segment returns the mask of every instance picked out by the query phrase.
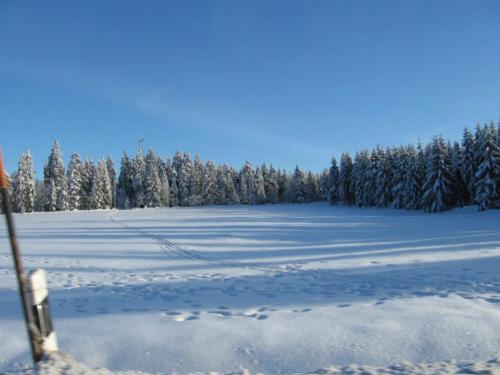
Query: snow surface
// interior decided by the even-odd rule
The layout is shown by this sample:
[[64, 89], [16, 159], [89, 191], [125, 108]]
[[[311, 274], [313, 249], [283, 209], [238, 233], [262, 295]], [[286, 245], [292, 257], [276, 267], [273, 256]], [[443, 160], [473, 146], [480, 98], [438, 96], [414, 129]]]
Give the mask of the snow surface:
[[[279, 373], [309, 372], [332, 365], [347, 366], [353, 363], [374, 366], [387, 366], [400, 362], [484, 361], [497, 356], [500, 346], [500, 216], [498, 211], [479, 213], [473, 207], [435, 215], [386, 209], [366, 209], [330, 206], [325, 204], [281, 205], [45, 213], [16, 215], [26, 268], [43, 267], [48, 273], [52, 311], [61, 349], [90, 367], [106, 367], [114, 371], [133, 370], [152, 372], [234, 372], [245, 367], [252, 372]], [[0, 231], [0, 372], [21, 370], [30, 364], [8, 244], [3, 227]]]
[[[384, 367], [365, 366], [353, 365], [342, 367], [334, 366], [309, 373], [309, 375], [333, 375], [337, 374], [364, 375], [388, 375], [392, 374], [397, 375], [406, 375], [467, 374], [500, 374], [500, 357], [488, 361], [476, 362], [442, 362], [429, 364], [419, 363], [406, 363]], [[136, 371], [112, 372], [104, 368], [90, 368], [76, 361], [70, 356], [66, 354], [58, 352], [54, 352], [49, 355], [34, 368], [28, 368], [20, 371], [5, 373], [5, 375], [147, 375], [147, 373]], [[237, 372], [229, 373], [227, 375], [252, 375], [247, 369], [243, 369]], [[217, 375], [217, 372], [211, 372], [207, 375]], [[192, 373], [194, 375], [203, 373]]]

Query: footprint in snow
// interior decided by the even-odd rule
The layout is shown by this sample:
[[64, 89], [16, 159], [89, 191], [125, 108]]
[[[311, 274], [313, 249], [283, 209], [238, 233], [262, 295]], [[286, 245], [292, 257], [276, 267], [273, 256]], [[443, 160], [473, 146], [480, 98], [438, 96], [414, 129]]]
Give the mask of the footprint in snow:
[[187, 321], [198, 320], [199, 318], [198, 316], [192, 315], [187, 316], [183, 315], [179, 316], [176, 316], [174, 319], [174, 321], [179, 322]]
[[241, 314], [241, 316], [258, 320], [264, 320], [268, 318], [268, 315], [264, 314], [260, 314], [258, 310], [251, 309], [246, 311]]
[[232, 313], [228, 311], [222, 310], [211, 310], [213, 311], [208, 311], [208, 313], [217, 315], [221, 317], [231, 317], [232, 315]]

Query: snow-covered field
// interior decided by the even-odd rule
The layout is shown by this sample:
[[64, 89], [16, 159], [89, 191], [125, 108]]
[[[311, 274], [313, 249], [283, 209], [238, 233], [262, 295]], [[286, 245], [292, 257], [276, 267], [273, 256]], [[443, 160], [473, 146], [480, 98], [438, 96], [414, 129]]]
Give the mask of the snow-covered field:
[[[500, 211], [477, 213], [473, 207], [435, 215], [386, 209], [364, 209], [312, 204], [247, 207], [215, 207], [27, 214], [15, 216], [27, 268], [43, 267], [48, 273], [52, 310], [61, 349], [91, 367], [104, 366], [114, 370], [139, 370], [152, 372], [235, 371], [243, 367], [255, 372], [280, 373], [304, 372], [335, 365], [343, 366], [353, 363], [381, 366], [404, 361], [431, 362], [450, 360], [485, 361], [496, 356], [500, 347]], [[0, 372], [22, 368], [30, 364], [10, 255], [3, 222], [0, 232]]]

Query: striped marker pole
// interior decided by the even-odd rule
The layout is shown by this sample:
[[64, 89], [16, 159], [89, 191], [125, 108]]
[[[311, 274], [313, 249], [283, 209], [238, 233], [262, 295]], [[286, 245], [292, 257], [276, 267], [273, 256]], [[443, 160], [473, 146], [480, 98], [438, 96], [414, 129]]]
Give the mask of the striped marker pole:
[[12, 207], [9, 195], [9, 186], [4, 166], [2, 153], [0, 148], [0, 189], [2, 200], [3, 212], [5, 216], [14, 264], [22, 307], [31, 349], [32, 356], [34, 363], [38, 362], [43, 358], [42, 339], [40, 332], [35, 323], [31, 307], [28, 286], [28, 278], [25, 273], [17, 241], [13, 219]]

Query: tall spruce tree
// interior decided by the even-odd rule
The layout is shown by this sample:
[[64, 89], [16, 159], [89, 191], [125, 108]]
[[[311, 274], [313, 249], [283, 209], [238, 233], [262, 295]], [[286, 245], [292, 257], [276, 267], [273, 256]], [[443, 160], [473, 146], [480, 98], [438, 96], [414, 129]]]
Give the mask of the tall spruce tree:
[[465, 128], [463, 133], [462, 144], [462, 150], [460, 164], [461, 175], [463, 176], [464, 182], [467, 188], [467, 198], [465, 204], [473, 204], [475, 192], [474, 191], [474, 186], [475, 180], [474, 175], [476, 171], [477, 167], [476, 162], [477, 161], [475, 153], [476, 148], [474, 136], [469, 129]]
[[217, 181], [217, 173], [215, 165], [212, 161], [208, 161], [206, 164], [202, 187], [202, 197], [203, 197], [202, 201], [204, 205], [213, 205], [217, 203], [219, 195]]
[[405, 182], [407, 178], [406, 174], [407, 175], [409, 164], [408, 156], [405, 148], [402, 146], [394, 150], [394, 168], [392, 176], [392, 194], [393, 200], [392, 204], [394, 208], [400, 209], [405, 207], [407, 203], [405, 193]]
[[405, 204], [404, 208], [410, 210], [415, 210], [419, 209], [421, 204], [422, 188], [422, 182], [420, 173], [419, 168], [419, 161], [417, 151], [413, 145], [409, 145], [407, 149], [408, 161], [407, 171], [405, 175], [405, 179], [403, 189], [404, 202]]
[[354, 162], [352, 176], [352, 180], [354, 188], [354, 195], [355, 203], [361, 207], [369, 205], [369, 193], [366, 188], [369, 184], [367, 182], [368, 178], [369, 158], [367, 150], [362, 150], [356, 154]]
[[111, 207], [113, 208], [117, 206], [117, 176], [116, 171], [114, 166], [114, 162], [110, 153], [106, 158], [106, 165], [108, 173], [110, 180], [112, 192], [112, 200]]
[[258, 203], [258, 199], [256, 191], [255, 177], [252, 165], [248, 160], [243, 167], [240, 172], [240, 181], [239, 185], [240, 195], [240, 203], [245, 204], [254, 205]]
[[379, 163], [378, 166], [375, 179], [376, 190], [375, 195], [375, 206], [382, 208], [388, 207], [392, 201], [392, 195], [391, 186], [392, 178], [391, 167], [392, 165], [390, 157], [390, 150], [385, 151], [381, 148], [377, 148], [377, 158]]
[[80, 157], [77, 153], [73, 153], [71, 156], [67, 171], [68, 191], [68, 210], [81, 210], [83, 197], [82, 198], [83, 187], [82, 189], [83, 181], [83, 172], [84, 166], [82, 161]]
[[341, 157], [340, 169], [339, 182], [339, 198], [341, 202], [345, 204], [350, 205], [354, 204], [354, 188], [352, 179], [353, 169], [353, 163], [351, 158], [348, 153], [343, 153]]
[[440, 136], [434, 138], [432, 143], [426, 148], [426, 179], [423, 188], [423, 192], [422, 205], [425, 211], [430, 212], [439, 212], [444, 211], [450, 208], [451, 181], [450, 174], [450, 166], [448, 163], [447, 147], [442, 137]]
[[364, 191], [364, 196], [365, 206], [374, 206], [376, 203], [376, 193], [377, 185], [376, 187], [378, 169], [380, 168], [380, 163], [378, 151], [376, 148], [372, 152], [369, 158], [367, 170], [365, 183], [363, 187]]
[[82, 183], [82, 199], [81, 206], [83, 210], [88, 210], [97, 208], [96, 196], [95, 195], [96, 190], [94, 186], [95, 182], [95, 173], [96, 173], [93, 161], [89, 157], [84, 163]]
[[475, 175], [475, 201], [477, 202], [479, 210], [486, 210], [490, 208], [496, 208], [500, 206], [500, 155], [498, 143], [498, 134], [495, 126], [492, 122], [489, 126], [485, 126], [481, 131], [478, 139], [476, 139], [479, 145], [478, 169]]
[[279, 191], [278, 174], [275, 168], [271, 165], [269, 169], [267, 181], [267, 189], [266, 193], [269, 204], [270, 203], [274, 204], [279, 202]]
[[146, 153], [145, 164], [145, 169], [144, 192], [144, 203], [145, 207], [160, 207], [162, 202], [161, 201], [161, 183], [160, 178], [158, 173], [157, 158], [151, 149]]
[[[205, 175], [205, 167], [198, 154], [196, 154], [194, 159], [192, 173], [193, 174], [192, 179], [192, 195], [196, 196], [201, 197], [203, 193], [202, 189], [203, 179]], [[198, 200], [202, 200], [199, 197]]]
[[22, 213], [29, 212], [33, 212], [35, 207], [36, 188], [35, 175], [31, 153], [29, 151], [23, 154], [22, 154], [18, 164], [18, 169], [14, 176], [12, 181], [13, 195], [13, 201], [14, 211]]
[[133, 198], [132, 175], [132, 162], [125, 151], [121, 160], [120, 172], [118, 178], [117, 184], [116, 203], [118, 208], [125, 209], [131, 208], [131, 203]]
[[177, 173], [175, 168], [167, 169], [167, 171], [171, 171], [169, 172], [170, 180], [170, 206], [172, 207], [179, 206], [179, 193], [177, 179]]
[[291, 199], [293, 203], [305, 203], [305, 178], [304, 174], [300, 168], [296, 165], [295, 171], [292, 178], [291, 185]]
[[94, 181], [92, 185], [92, 194], [94, 203], [94, 208], [99, 209], [110, 209], [112, 205], [112, 190], [111, 181], [109, 177], [107, 166], [105, 160], [101, 159], [98, 163], [95, 169], [94, 177]]
[[254, 187], [256, 198], [256, 203], [258, 204], [262, 204], [266, 203], [267, 200], [265, 188], [265, 182], [263, 173], [262, 168], [258, 167], [257, 167], [254, 174], [255, 178], [255, 187]]
[[331, 165], [329, 170], [326, 189], [327, 189], [327, 199], [330, 204], [337, 204], [339, 201], [339, 175], [340, 173], [338, 165], [337, 167], [337, 162], [335, 158], [332, 158]]
[[454, 142], [452, 147], [451, 158], [451, 168], [452, 190], [451, 188], [452, 196], [452, 205], [458, 207], [462, 207], [468, 203], [469, 197], [467, 185], [464, 178], [462, 173], [461, 162], [463, 160], [461, 147], [458, 142]]
[[288, 190], [289, 192], [289, 187], [291, 184], [291, 177], [286, 171], [282, 170], [278, 170], [277, 174], [278, 174], [277, 178], [278, 186], [278, 193], [279, 201], [282, 202], [287, 202], [289, 201]]
[[160, 181], [160, 201], [162, 207], [170, 207], [170, 187], [168, 175], [168, 169], [166, 164], [159, 156], [157, 159], [157, 166], [158, 174]]
[[44, 178], [46, 197], [45, 205], [47, 211], [62, 211], [67, 209], [67, 183], [61, 149], [59, 144], [56, 140], [53, 145], [51, 153], [44, 168]]
[[131, 175], [132, 183], [132, 189], [133, 193], [132, 198], [132, 207], [136, 207], [141, 208], [145, 207], [145, 172], [145, 163], [144, 156], [142, 150], [139, 150], [136, 155], [132, 163], [132, 171]]

